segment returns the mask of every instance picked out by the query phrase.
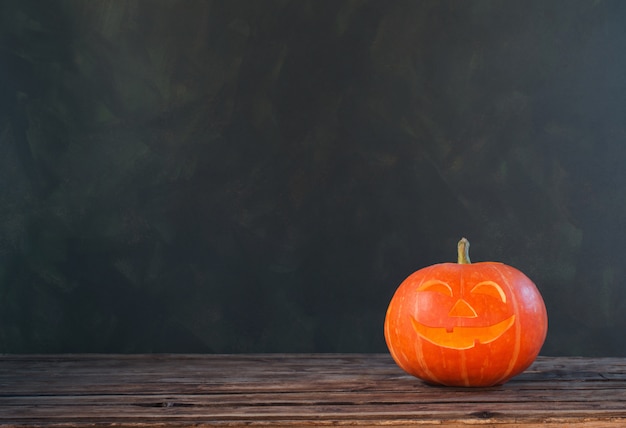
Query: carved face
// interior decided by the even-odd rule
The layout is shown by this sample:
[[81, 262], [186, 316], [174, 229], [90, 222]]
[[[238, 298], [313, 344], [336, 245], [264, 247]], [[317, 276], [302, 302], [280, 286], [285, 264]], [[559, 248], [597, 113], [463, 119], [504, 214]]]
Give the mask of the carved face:
[[[506, 305], [508, 298], [503, 288], [495, 282], [490, 280], [485, 280], [469, 286], [452, 285], [443, 281], [434, 279], [425, 281], [417, 288], [418, 296], [418, 307], [424, 306], [430, 309], [423, 317], [420, 310], [419, 320], [411, 316], [412, 325], [418, 335], [429, 342], [442, 347], [454, 349], [469, 349], [478, 344], [485, 344], [495, 341], [507, 331], [515, 323], [515, 314], [505, 315], [510, 312]], [[498, 319], [493, 321], [495, 311], [499, 315]]]

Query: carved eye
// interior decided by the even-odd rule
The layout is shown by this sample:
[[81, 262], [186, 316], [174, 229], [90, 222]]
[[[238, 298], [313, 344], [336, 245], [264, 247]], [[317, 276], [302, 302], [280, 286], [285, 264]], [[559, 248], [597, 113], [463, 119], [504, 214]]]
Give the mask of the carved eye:
[[496, 283], [492, 281], [484, 281], [477, 284], [471, 289], [470, 293], [487, 295], [496, 298], [500, 300], [504, 303], [506, 303], [506, 296], [501, 286]]
[[436, 292], [452, 297], [453, 294], [452, 289], [449, 284], [439, 280], [430, 280], [426, 281], [418, 287], [417, 291], [432, 291]]

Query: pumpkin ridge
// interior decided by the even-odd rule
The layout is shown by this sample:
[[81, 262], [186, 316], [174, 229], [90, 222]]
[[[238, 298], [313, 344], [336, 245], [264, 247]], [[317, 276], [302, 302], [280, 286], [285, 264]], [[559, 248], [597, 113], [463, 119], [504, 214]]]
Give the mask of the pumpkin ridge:
[[[516, 323], [514, 323], [515, 331], [515, 344], [513, 354], [506, 371], [496, 382], [497, 385], [505, 379], [509, 377], [517, 364], [519, 357], [521, 345], [521, 320], [518, 319]], [[510, 281], [504, 275], [498, 267], [494, 266], [490, 266], [490, 269], [500, 277], [502, 283], [506, 284], [511, 293], [511, 302], [513, 306], [513, 314], [519, 314], [519, 304], [517, 296]]]
[[[428, 365], [427, 361], [424, 357], [422, 342], [416, 339], [415, 344], [415, 353], [417, 357], [420, 366], [422, 370], [426, 373], [429, 378], [438, 383], [441, 383], [440, 379], [435, 375]], [[414, 313], [419, 313], [419, 304], [416, 299], [415, 304]], [[426, 277], [422, 275], [418, 288], [423, 286], [423, 284], [425, 281]]]

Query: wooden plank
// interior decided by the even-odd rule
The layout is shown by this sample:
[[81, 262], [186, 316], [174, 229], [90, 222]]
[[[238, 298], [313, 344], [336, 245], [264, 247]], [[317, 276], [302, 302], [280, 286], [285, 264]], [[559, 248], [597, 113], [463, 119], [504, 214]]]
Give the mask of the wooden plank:
[[195, 426], [425, 426], [465, 426], [472, 425], [505, 427], [537, 425], [548, 426], [626, 426], [626, 359], [539, 358], [529, 370], [500, 387], [474, 389], [433, 387], [405, 374], [396, 366], [388, 355], [344, 354], [264, 355], [0, 355], [0, 427], [86, 427], [107, 426], [130, 427]]

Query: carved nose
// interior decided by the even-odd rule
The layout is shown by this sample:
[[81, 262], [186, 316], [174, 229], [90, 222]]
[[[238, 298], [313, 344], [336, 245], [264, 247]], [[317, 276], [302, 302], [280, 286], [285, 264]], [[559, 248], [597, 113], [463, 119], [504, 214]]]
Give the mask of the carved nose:
[[474, 318], [478, 316], [476, 312], [469, 303], [462, 299], [459, 299], [454, 305], [450, 311], [449, 316], [453, 317], [457, 317]]

